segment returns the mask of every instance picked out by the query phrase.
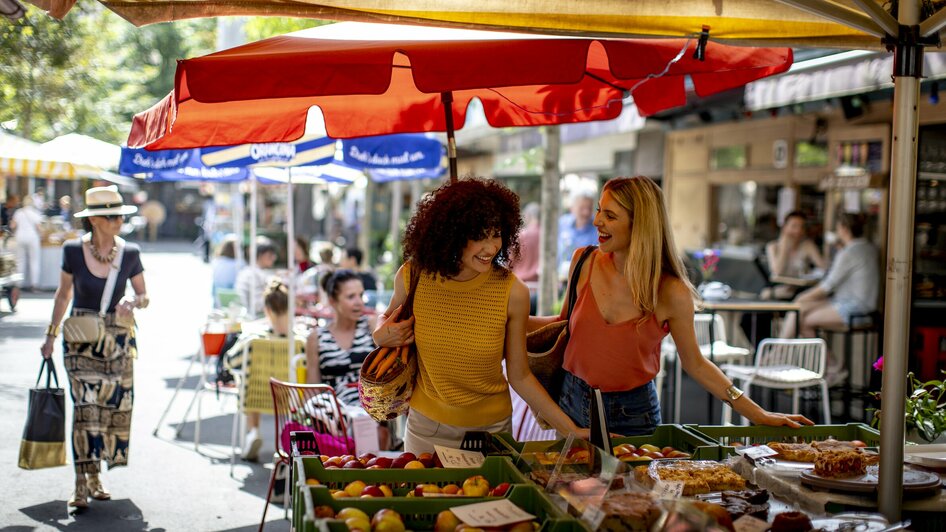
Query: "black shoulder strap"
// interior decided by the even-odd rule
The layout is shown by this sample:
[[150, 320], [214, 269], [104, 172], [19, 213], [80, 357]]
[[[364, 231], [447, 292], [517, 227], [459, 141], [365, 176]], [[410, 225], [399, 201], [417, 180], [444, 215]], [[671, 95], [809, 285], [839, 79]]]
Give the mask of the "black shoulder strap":
[[586, 246], [578, 260], [572, 273], [568, 286], [568, 304], [567, 319], [569, 322], [577, 297], [577, 286], [583, 264], [593, 251], [597, 249], [597, 246]]

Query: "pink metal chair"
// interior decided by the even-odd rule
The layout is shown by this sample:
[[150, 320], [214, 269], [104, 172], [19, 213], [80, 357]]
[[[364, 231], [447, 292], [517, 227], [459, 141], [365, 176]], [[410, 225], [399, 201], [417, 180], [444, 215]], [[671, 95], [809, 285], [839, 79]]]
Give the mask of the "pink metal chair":
[[[314, 432], [321, 454], [330, 455], [355, 454], [355, 442], [349, 435], [341, 406], [332, 387], [321, 384], [301, 384], [284, 382], [270, 377], [270, 384], [275, 414], [276, 440], [274, 458], [275, 462], [268, 489], [266, 503], [259, 529], [263, 531], [266, 516], [280, 466], [291, 467], [291, 459], [290, 436], [291, 432], [309, 431]], [[291, 475], [287, 475], [286, 498], [291, 490], [288, 484]], [[283, 505], [288, 516], [288, 503]]]

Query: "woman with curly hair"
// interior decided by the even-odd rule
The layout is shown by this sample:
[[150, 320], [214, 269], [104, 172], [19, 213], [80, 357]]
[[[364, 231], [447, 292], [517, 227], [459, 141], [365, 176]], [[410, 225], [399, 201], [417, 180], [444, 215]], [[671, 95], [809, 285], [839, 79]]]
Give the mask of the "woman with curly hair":
[[[577, 280], [576, 299], [569, 326], [570, 333], [563, 366], [566, 372], [559, 404], [575, 423], [581, 426], [589, 426], [590, 389], [597, 388], [603, 392], [604, 408], [610, 431], [625, 435], [651, 434], [661, 421], [660, 407], [653, 380], [660, 368], [660, 343], [669, 332], [675, 342], [683, 369], [704, 388], [756, 424], [797, 426], [813, 423], [802, 416], [767, 412], [740, 391], [719, 369], [701, 354], [694, 331], [694, 302], [697, 297], [677, 254], [661, 190], [651, 179], [640, 176], [615, 178], [605, 183], [593, 222], [597, 229], [599, 246], [583, 264]], [[561, 316], [529, 317], [528, 329], [533, 330], [565, 317], [564, 309]], [[568, 278], [576, 263], [586, 248], [574, 252]], [[569, 308], [567, 299], [562, 309]]]
[[[521, 223], [518, 197], [501, 183], [483, 179], [467, 179], [443, 185], [422, 200], [408, 226], [403, 241], [405, 263], [396, 273], [395, 292], [388, 309], [381, 315], [373, 336], [377, 345], [391, 347], [416, 343], [419, 358], [417, 379], [410, 406], [405, 437], [405, 451], [432, 452], [434, 443], [457, 448], [467, 430], [505, 431], [511, 430], [511, 403], [508, 384], [539, 414], [561, 432], [578, 432], [587, 437], [555, 404], [528, 369], [525, 334], [529, 310], [529, 292], [525, 285], [506, 268], [519, 253], [518, 233]], [[413, 274], [419, 275], [413, 305], [414, 317], [397, 322]], [[508, 380], [503, 376], [504, 359]]]

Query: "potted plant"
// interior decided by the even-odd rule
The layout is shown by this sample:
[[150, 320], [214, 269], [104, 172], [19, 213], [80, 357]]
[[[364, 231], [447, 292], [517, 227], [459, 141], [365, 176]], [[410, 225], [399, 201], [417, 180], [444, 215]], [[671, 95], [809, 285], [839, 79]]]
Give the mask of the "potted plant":
[[[925, 442], [933, 443], [946, 438], [946, 405], [943, 404], [946, 399], [946, 370], [943, 370], [943, 379], [921, 382], [912, 372], [908, 374], [908, 389], [904, 405], [905, 421], [907, 432], [907, 440], [919, 443]], [[871, 425], [880, 427], [880, 410], [876, 410]], [[882, 357], [874, 367], [882, 370]], [[879, 393], [872, 393], [875, 398], [879, 397]]]

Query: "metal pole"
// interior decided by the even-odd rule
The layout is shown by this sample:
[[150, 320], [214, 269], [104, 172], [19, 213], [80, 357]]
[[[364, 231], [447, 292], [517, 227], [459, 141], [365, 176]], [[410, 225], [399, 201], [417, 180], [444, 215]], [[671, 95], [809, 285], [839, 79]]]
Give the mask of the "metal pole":
[[545, 126], [544, 131], [544, 170], [541, 183], [540, 200], [541, 204], [540, 221], [540, 284], [537, 305], [537, 315], [544, 316], [551, 315], [554, 303], [558, 300], [559, 279], [558, 274], [558, 241], [559, 229], [558, 224], [560, 205], [560, 175], [559, 164], [561, 140], [559, 126]]
[[289, 329], [287, 333], [288, 341], [288, 370], [289, 382], [297, 382], [296, 376], [292, 370], [292, 360], [295, 354], [294, 322], [295, 312], [295, 288], [296, 276], [294, 251], [295, 253], [294, 208], [292, 173], [292, 167], [288, 168], [287, 193], [286, 218], [287, 246], [287, 260], [288, 274], [287, 278], [288, 288], [288, 309]]
[[[904, 42], [905, 35], [901, 35], [895, 50], [893, 124], [888, 235], [887, 270], [884, 316], [884, 367], [881, 400], [881, 459], [879, 469], [878, 508], [892, 523], [900, 520], [902, 506], [905, 385], [906, 381], [911, 303], [911, 278], [912, 270], [916, 165], [917, 154], [918, 116], [917, 108], [922, 70], [922, 45]], [[919, 0], [905, 0], [900, 2], [898, 17], [902, 32], [919, 22]]]
[[[254, 171], [250, 169], [250, 235], [248, 267], [256, 267], [257, 248], [258, 204], [258, 192], [257, 179]], [[249, 295], [249, 306], [248, 311], [251, 319], [255, 319], [255, 301], [257, 296], [252, 289]], [[242, 235], [240, 235], [240, 244], [242, 247]]]
[[450, 175], [451, 182], [456, 182], [458, 178], [457, 157], [455, 134], [455, 129], [453, 117], [453, 97], [452, 92], [441, 92], [441, 96], [444, 107], [446, 132], [447, 136], [447, 153], [449, 161]]
[[245, 253], [242, 244], [243, 235], [245, 230], [244, 209], [243, 195], [240, 191], [241, 183], [231, 183], [231, 206], [233, 226], [237, 244], [235, 247], [235, 257], [238, 263], [243, 262]]

